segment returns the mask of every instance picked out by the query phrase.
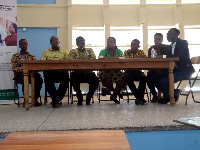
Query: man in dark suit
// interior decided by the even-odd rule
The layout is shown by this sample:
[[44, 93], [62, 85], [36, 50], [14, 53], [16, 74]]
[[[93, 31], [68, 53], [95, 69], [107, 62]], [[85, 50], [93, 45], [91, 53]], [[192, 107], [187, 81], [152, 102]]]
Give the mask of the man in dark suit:
[[[179, 30], [175, 28], [171, 28], [168, 32], [167, 34], [167, 38], [170, 43], [171, 41], [171, 45], [172, 47], [170, 55], [167, 55], [167, 57], [179, 57], [179, 61], [175, 62], [174, 75], [174, 83], [175, 83], [184, 79], [185, 79], [189, 78], [194, 71], [195, 71], [192, 65], [190, 60], [189, 53], [188, 44], [186, 40], [183, 40], [179, 38], [178, 37], [180, 33], [180, 31]], [[167, 73], [165, 77], [164, 75], [160, 80], [158, 85], [158, 89], [163, 93], [163, 98], [158, 102], [162, 104], [166, 104], [168, 103], [170, 99], [169, 94], [169, 83], [168, 76]], [[180, 90], [175, 90], [174, 93], [175, 97], [175, 101], [177, 101], [180, 93]]]

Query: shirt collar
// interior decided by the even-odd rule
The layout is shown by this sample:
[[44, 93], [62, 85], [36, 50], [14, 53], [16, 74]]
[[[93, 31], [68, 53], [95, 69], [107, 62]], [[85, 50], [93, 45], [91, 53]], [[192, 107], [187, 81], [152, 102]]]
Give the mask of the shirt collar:
[[[52, 47], [48, 50], [53, 51], [55, 51], [55, 50], [52, 49]], [[59, 46], [59, 50], [56, 50], [59, 51], [60, 51], [60, 48]]]

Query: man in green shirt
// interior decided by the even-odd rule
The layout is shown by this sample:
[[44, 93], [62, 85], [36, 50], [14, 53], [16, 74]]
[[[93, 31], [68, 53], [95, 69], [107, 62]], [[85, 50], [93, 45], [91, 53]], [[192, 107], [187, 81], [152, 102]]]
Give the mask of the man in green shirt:
[[[52, 100], [51, 104], [53, 108], [56, 108], [61, 106], [62, 104], [62, 102], [61, 102], [65, 95], [69, 84], [69, 75], [67, 71], [44, 71], [44, 79], [47, 90]], [[65, 50], [59, 47], [59, 43], [58, 37], [54, 36], [53, 35], [50, 39], [50, 43], [52, 47], [44, 51], [41, 57], [41, 60], [63, 60], [67, 59], [68, 54], [67, 50]], [[57, 91], [54, 83], [60, 83]]]
[[[70, 77], [71, 79], [71, 83], [73, 87], [76, 92], [76, 95], [78, 99], [78, 101], [77, 105], [82, 105], [83, 99], [82, 93], [80, 87], [80, 83], [88, 83], [89, 85], [89, 91], [86, 98], [86, 105], [90, 105], [91, 97], [92, 99], [93, 95], [97, 88], [99, 83], [99, 80], [95, 73], [91, 71], [73, 71]], [[73, 49], [69, 52], [68, 59], [73, 60], [77, 60], [92, 59], [96, 59], [96, 57], [92, 49], [90, 48], [85, 48], [85, 40], [84, 38], [79, 36], [76, 40], [76, 44], [78, 47], [79, 48]]]

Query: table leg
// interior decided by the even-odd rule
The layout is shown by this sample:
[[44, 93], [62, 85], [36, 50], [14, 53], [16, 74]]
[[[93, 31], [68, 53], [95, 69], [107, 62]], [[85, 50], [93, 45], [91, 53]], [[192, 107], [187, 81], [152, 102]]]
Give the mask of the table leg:
[[35, 72], [33, 71], [31, 71], [31, 104], [33, 108], [35, 105]]
[[24, 70], [24, 91], [25, 105], [26, 110], [29, 111], [30, 106], [29, 105], [29, 79], [28, 72], [25, 72]]
[[174, 62], [170, 62], [169, 67], [169, 88], [170, 100], [170, 104], [171, 106], [175, 105], [174, 94], [174, 77], [173, 72], [174, 66]]

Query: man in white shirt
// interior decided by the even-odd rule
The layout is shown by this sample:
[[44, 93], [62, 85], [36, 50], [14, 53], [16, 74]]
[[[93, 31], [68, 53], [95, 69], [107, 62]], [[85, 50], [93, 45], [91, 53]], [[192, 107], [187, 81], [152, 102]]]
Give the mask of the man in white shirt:
[[[182, 80], [187, 79], [194, 73], [194, 69], [192, 65], [190, 60], [189, 53], [188, 44], [186, 40], [183, 40], [179, 38], [178, 37], [180, 33], [180, 31], [179, 30], [175, 28], [171, 28], [168, 32], [167, 34], [167, 38], [169, 42], [171, 42], [172, 47], [171, 54], [166, 56], [169, 57], [179, 57], [179, 61], [175, 62], [174, 75], [174, 83], [175, 83]], [[170, 100], [169, 95], [169, 83], [168, 76], [164, 77], [162, 77], [159, 82], [159, 84], [157, 88], [163, 93], [163, 98], [158, 102], [162, 104], [167, 104], [169, 101]], [[181, 90], [175, 90], [174, 93], [175, 97], [175, 101], [177, 101], [179, 97], [180, 91]]]

